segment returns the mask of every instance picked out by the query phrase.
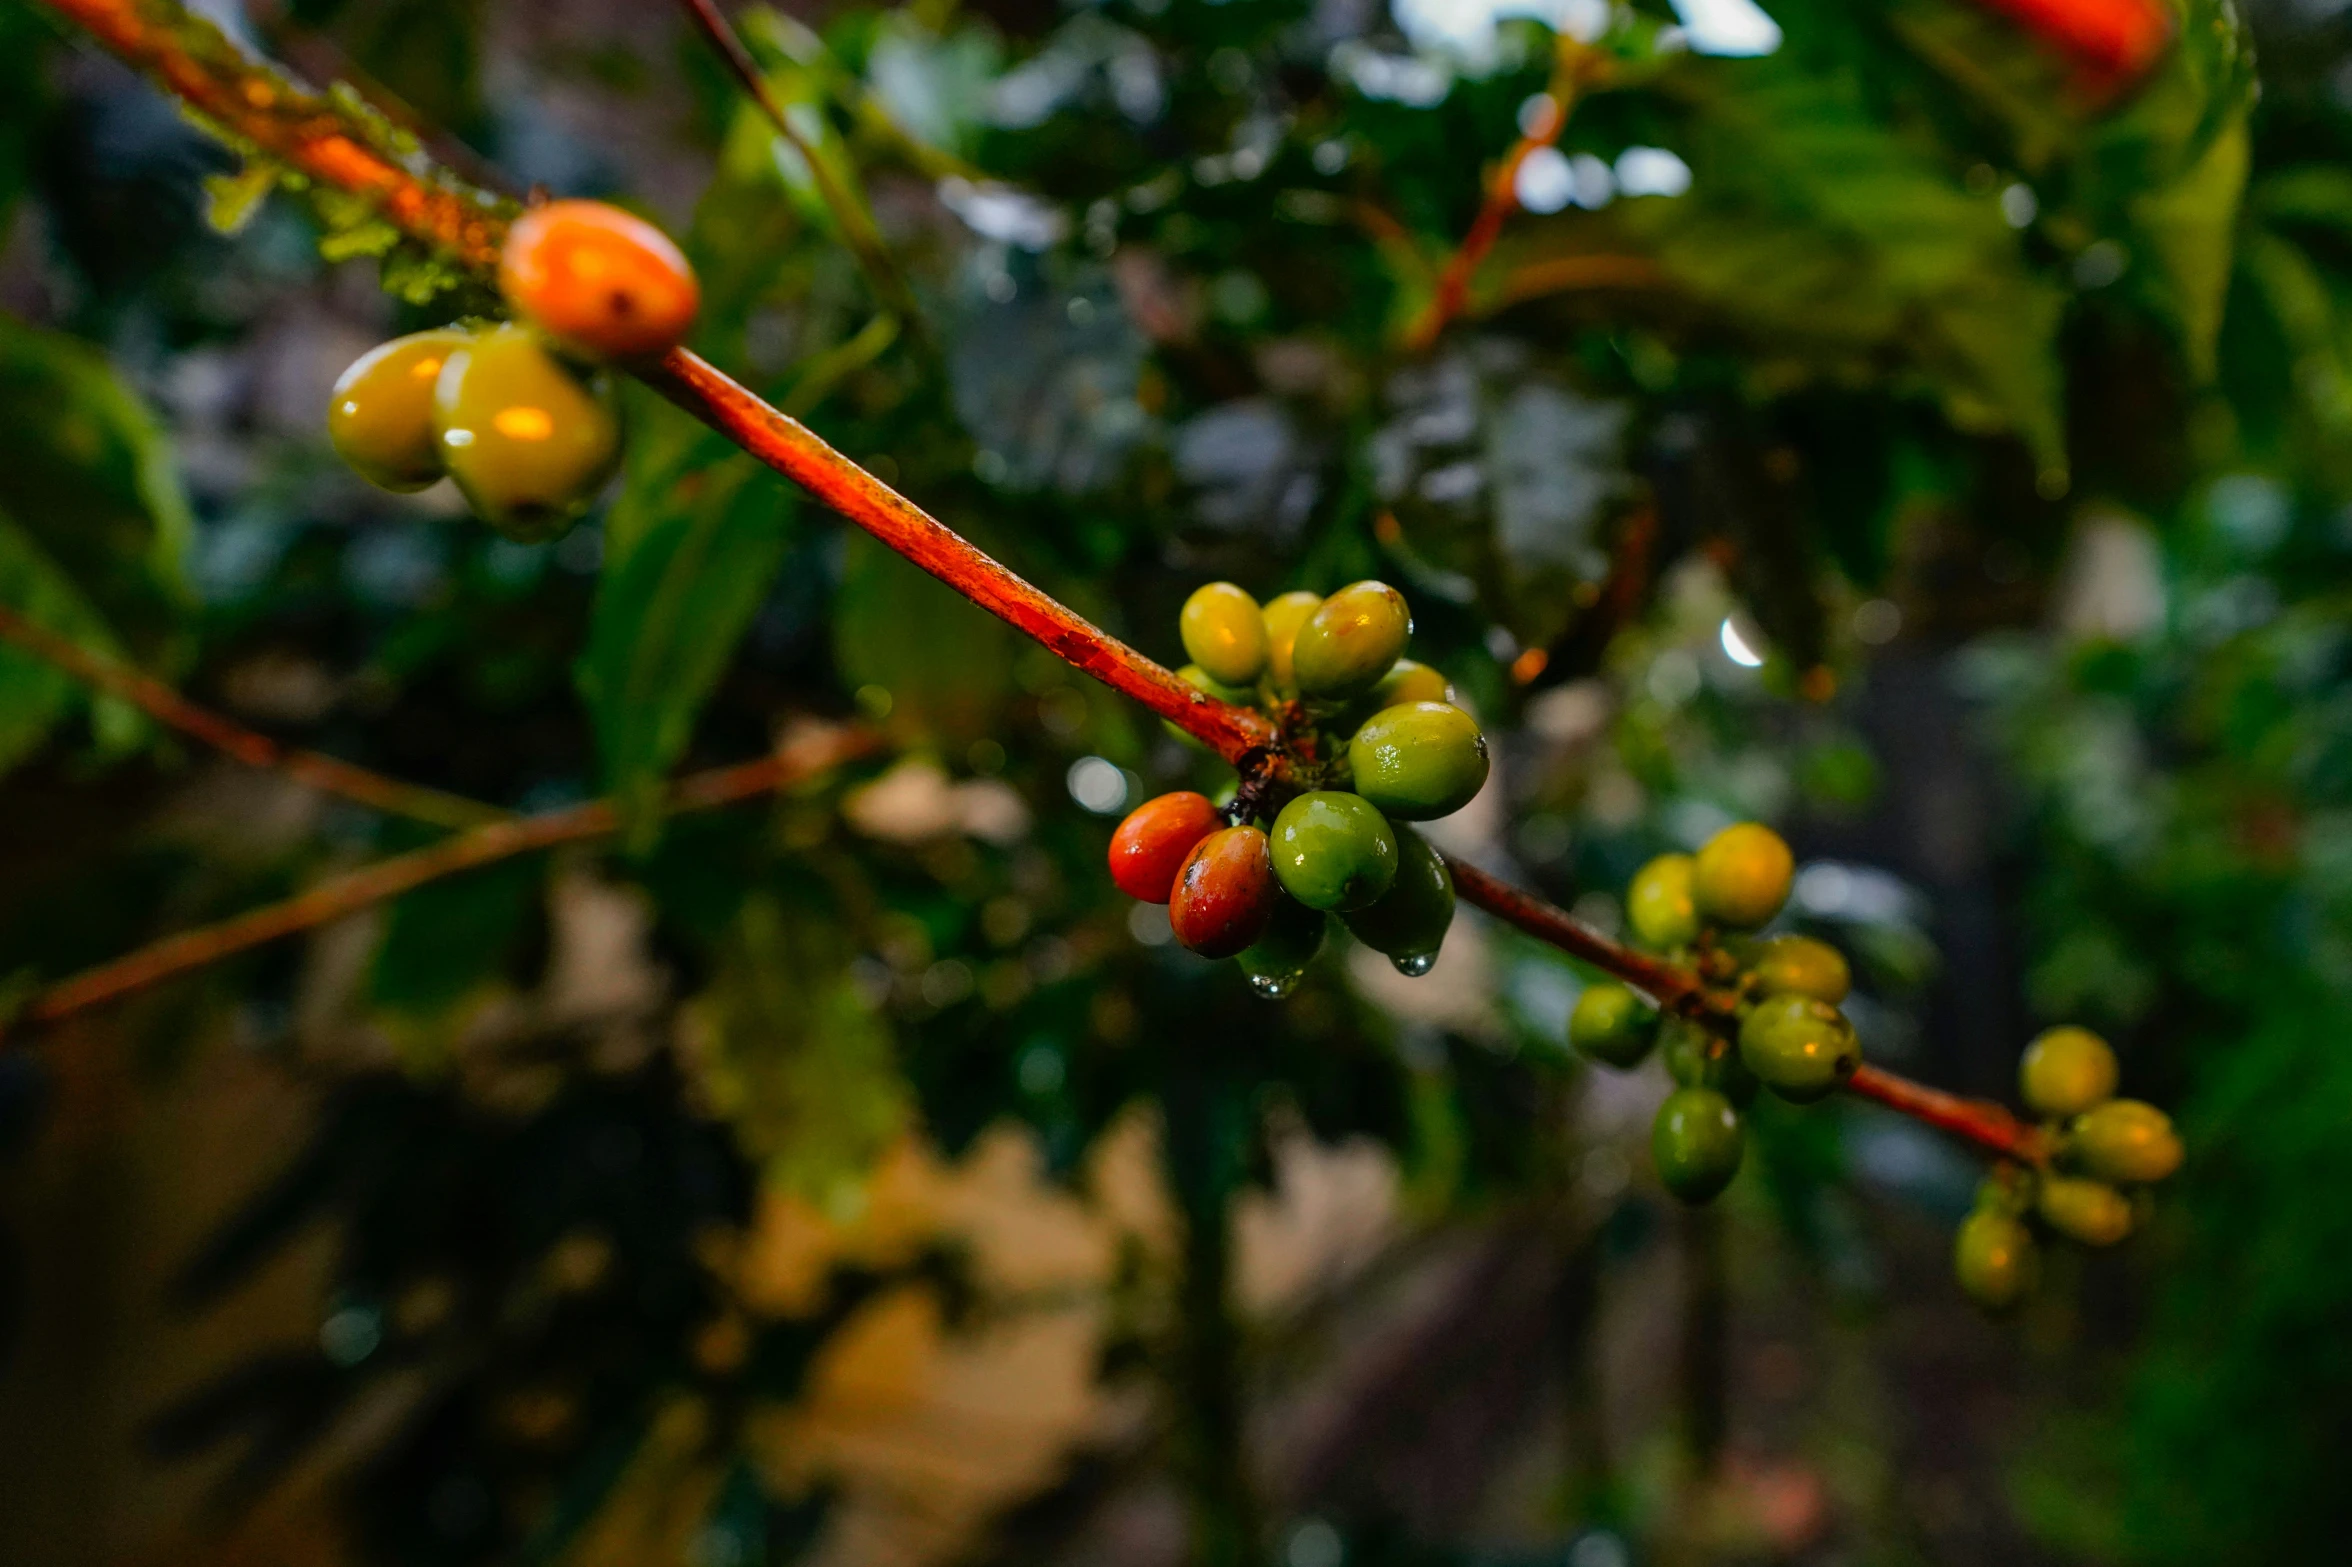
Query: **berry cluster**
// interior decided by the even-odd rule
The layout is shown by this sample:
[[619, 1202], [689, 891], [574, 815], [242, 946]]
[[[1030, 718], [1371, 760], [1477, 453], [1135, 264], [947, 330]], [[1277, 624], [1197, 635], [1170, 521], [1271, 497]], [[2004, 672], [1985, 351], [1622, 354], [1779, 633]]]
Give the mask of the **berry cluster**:
[[2041, 1119], [2053, 1155], [2047, 1168], [2001, 1167], [1981, 1186], [1975, 1208], [1954, 1239], [1954, 1270], [1965, 1292], [1990, 1310], [2010, 1307], [2030, 1290], [2038, 1270], [2038, 1246], [2029, 1219], [2084, 1245], [2107, 1246], [2119, 1242], [2137, 1226], [2148, 1186], [2171, 1175], [2180, 1165], [2183, 1149], [2168, 1117], [2149, 1103], [2113, 1097], [2119, 1076], [2115, 1054], [2105, 1041], [2081, 1027], [2052, 1028], [2030, 1043], [2020, 1061], [2020, 1093], [2027, 1108]]
[[619, 463], [622, 431], [608, 365], [657, 357], [681, 341], [699, 310], [699, 288], [688, 261], [660, 231], [615, 208], [592, 202], [558, 201], [532, 209], [513, 225], [502, 253], [499, 279], [517, 323], [465, 324], [412, 334], [381, 345], [350, 365], [333, 387], [328, 432], [337, 452], [363, 477], [388, 491], [415, 491], [449, 476], [482, 520], [510, 537], [531, 542], [558, 535], [585, 511]]
[[1406, 975], [1428, 974], [1453, 917], [1455, 892], [1444, 858], [1405, 823], [1443, 817], [1466, 805], [1487, 781], [1490, 757], [1482, 731], [1439, 672], [1401, 656], [1412, 628], [1404, 598], [1386, 584], [1365, 580], [1325, 597], [1286, 592], [1263, 607], [1230, 582], [1203, 586], [1182, 607], [1179, 630], [1190, 663], [1179, 673], [1193, 687], [1228, 702], [1256, 707], [1277, 719], [1295, 780], [1311, 785], [1278, 802], [1271, 774], [1241, 783], [1222, 806], [1192, 791], [1161, 795], [1130, 813], [1114, 835], [1108, 856], [1113, 880], [1132, 897], [1167, 905], [1176, 940], [1204, 957], [1237, 959], [1259, 994], [1275, 999], [1294, 988], [1325, 940], [1329, 914], [1338, 914], [1356, 939], [1386, 956]]
[[1617, 983], [1594, 984], [1581, 994], [1568, 1022], [1571, 1045], [1602, 1064], [1624, 1070], [1639, 1064], [1662, 1039], [1664, 1063], [1678, 1086], [1660, 1108], [1653, 1127], [1652, 1152], [1663, 1183], [1685, 1202], [1706, 1203], [1727, 1187], [1745, 1156], [1743, 1112], [1762, 1086], [1793, 1102], [1811, 1103], [1832, 1093], [1861, 1063], [1857, 1033], [1839, 1007], [1851, 989], [1849, 968], [1838, 950], [1804, 935], [1751, 936], [1779, 912], [1793, 884], [1794, 856], [1778, 834], [1756, 823], [1725, 827], [1694, 855], [1670, 854], [1654, 858], [1637, 873], [1627, 893], [1628, 918], [1639, 942], [1689, 963], [1703, 984], [1691, 1014], [1663, 1017], [1634, 991]]

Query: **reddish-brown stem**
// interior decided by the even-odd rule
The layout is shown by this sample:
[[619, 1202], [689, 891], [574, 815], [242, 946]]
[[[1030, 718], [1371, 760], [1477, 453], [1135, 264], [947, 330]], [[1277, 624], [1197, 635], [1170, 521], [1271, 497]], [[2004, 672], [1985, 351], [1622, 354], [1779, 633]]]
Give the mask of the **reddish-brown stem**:
[[[650, 385], [897, 552], [1082, 670], [1168, 719], [1247, 771], [1285, 767], [1281, 730], [1262, 714], [1211, 699], [1034, 587], [705, 361], [682, 348], [639, 373]], [[313, 179], [372, 197], [387, 220], [482, 275], [493, 270], [510, 209], [412, 157], [375, 146], [338, 106], [246, 56], [172, 0], [41, 0], [227, 129]], [[498, 823], [334, 882], [281, 906], [168, 941], [37, 994], [25, 1015], [50, 1019], [398, 894], [432, 878], [516, 853], [616, 831], [619, 811], [602, 801], [544, 817]], [[1697, 976], [1617, 944], [1564, 912], [1465, 863], [1453, 861], [1462, 898], [1687, 1013], [1713, 1010]], [[1459, 274], [1429, 338], [1459, 309], [1471, 275], [1510, 209], [1517, 166], [1533, 147], [1556, 137], [1573, 93], [1601, 68], [1598, 60], [1565, 39], [1550, 108], [1498, 174], [1479, 226], [1449, 272]], [[2030, 1144], [2001, 1107], [1964, 1101], [1870, 1068], [1852, 1089], [2013, 1158]], [[686, 780], [671, 794], [672, 810], [705, 808], [782, 785], [781, 758]]]
[[[284, 901], [162, 940], [36, 991], [16, 1016], [25, 1023], [48, 1024], [278, 939], [324, 925], [439, 879], [533, 851], [614, 835], [625, 818], [613, 800], [599, 800], [556, 811], [489, 823], [432, 845], [339, 875]], [[689, 776], [672, 787], [664, 803], [671, 814], [705, 810], [776, 792], [878, 749], [880, 737], [864, 729], [826, 728], [810, 732], [766, 758]]]
[[1843, 1085], [1851, 1094], [1877, 1103], [1959, 1137], [1989, 1151], [2024, 1163], [2041, 1164], [2048, 1159], [2047, 1139], [2039, 1128], [2024, 1121], [1996, 1102], [1961, 1097], [1922, 1084], [1865, 1063]]
[[1559, 42], [1559, 62], [1546, 93], [1534, 103], [1532, 119], [1491, 176], [1482, 206], [1466, 235], [1442, 269], [1429, 302], [1403, 335], [1406, 348], [1418, 352], [1429, 348], [1466, 306], [1472, 279], [1499, 239], [1505, 223], [1518, 206], [1517, 183], [1522, 164], [1538, 149], [1554, 145], [1564, 130], [1576, 93], [1600, 70], [1600, 59], [1563, 34]]
[[[1697, 1015], [1712, 1011], [1710, 994], [1695, 974], [1617, 943], [1556, 907], [1457, 858], [1447, 856], [1458, 896], [1530, 935], [1588, 963], [1648, 995], [1663, 1009]], [[1865, 1064], [1845, 1084], [1847, 1091], [1911, 1116], [2004, 1157], [2037, 1164], [2047, 1156], [2041, 1132], [1996, 1103], [1959, 1097]]]
[[307, 786], [338, 795], [380, 811], [444, 827], [464, 829], [501, 819], [506, 813], [488, 805], [426, 787], [402, 782], [315, 752], [290, 747], [191, 702], [166, 685], [142, 673], [100, 657], [10, 609], [0, 605], [0, 638], [98, 691], [132, 704], [160, 723], [200, 741], [251, 767], [279, 772]]

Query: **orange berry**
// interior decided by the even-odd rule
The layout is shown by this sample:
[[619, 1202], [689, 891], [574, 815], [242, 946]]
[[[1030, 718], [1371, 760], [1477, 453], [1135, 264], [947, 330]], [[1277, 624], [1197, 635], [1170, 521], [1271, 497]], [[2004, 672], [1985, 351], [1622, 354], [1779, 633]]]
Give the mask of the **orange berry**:
[[1125, 818], [1111, 840], [1108, 858], [1114, 884], [1131, 897], [1150, 903], [1168, 903], [1178, 871], [1199, 841], [1226, 825], [1216, 807], [1205, 797], [1195, 792], [1183, 791], [1161, 795], [1138, 807]]
[[660, 229], [600, 201], [562, 200], [531, 209], [513, 224], [501, 255], [499, 283], [509, 305], [566, 348], [602, 361], [657, 357], [683, 341], [699, 310], [699, 285], [687, 258]]

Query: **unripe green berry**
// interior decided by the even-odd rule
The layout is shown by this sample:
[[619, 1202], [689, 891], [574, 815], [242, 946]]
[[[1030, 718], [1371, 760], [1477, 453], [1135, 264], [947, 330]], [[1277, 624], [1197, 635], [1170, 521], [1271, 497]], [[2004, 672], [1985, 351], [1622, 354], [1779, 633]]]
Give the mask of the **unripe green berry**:
[[2183, 1156], [2182, 1144], [2168, 1117], [2154, 1106], [2125, 1098], [2096, 1105], [2073, 1120], [2067, 1147], [2089, 1173], [2110, 1182], [2146, 1184], [2166, 1179], [2179, 1167]]
[[451, 353], [435, 384], [434, 417], [443, 464], [477, 514], [496, 530], [523, 541], [543, 540], [561, 533], [589, 507], [617, 464], [621, 447], [619, 422], [609, 378], [601, 373], [580, 375], [556, 358], [526, 329], [509, 324], [478, 335]]
[[1387, 892], [1395, 880], [1400, 855], [1395, 831], [1377, 810], [1358, 795], [1340, 791], [1313, 791], [1292, 799], [1277, 815], [1272, 832], [1274, 868], [1286, 892], [1309, 908], [1339, 912], [1366, 907]]
[[1980, 1209], [1967, 1217], [1957, 1232], [1954, 1245], [1954, 1270], [1962, 1289], [1981, 1306], [1992, 1312], [2006, 1310], [2030, 1291], [2038, 1270], [2038, 1248], [2028, 1227], [2010, 1214], [1993, 1209]]
[[1774, 831], [1757, 823], [1739, 823], [1719, 831], [1699, 850], [1694, 867], [1693, 892], [1700, 915], [1707, 920], [1735, 929], [1753, 929], [1768, 923], [1786, 901], [1793, 881], [1794, 861], [1787, 844]]
[[1648, 1055], [1658, 1037], [1660, 1018], [1655, 1009], [1628, 987], [1603, 981], [1587, 986], [1578, 998], [1569, 1017], [1568, 1034], [1570, 1044], [1585, 1056], [1619, 1069], [1632, 1068]]
[[1438, 670], [1408, 658], [1400, 658], [1373, 689], [1370, 700], [1373, 711], [1414, 702], [1454, 702], [1455, 694], [1452, 683]]
[[1318, 595], [1298, 589], [1279, 595], [1265, 605], [1262, 614], [1268, 640], [1267, 678], [1280, 696], [1295, 696], [1299, 693], [1292, 662], [1297, 635], [1325, 601]]
[[2044, 1176], [2039, 1182], [2037, 1205], [2041, 1218], [2057, 1231], [2087, 1245], [2104, 1247], [2117, 1243], [2130, 1233], [2133, 1222], [2132, 1206], [2122, 1193], [2102, 1181], [2066, 1176]]
[[1744, 1109], [1753, 1102], [1762, 1085], [1745, 1064], [1735, 1044], [1683, 1017], [1668, 1017], [1661, 1026], [1660, 1058], [1671, 1079], [1683, 1087], [1705, 1088], [1721, 1093], [1737, 1108]]
[[1397, 870], [1389, 890], [1372, 903], [1342, 916], [1351, 933], [1367, 946], [1390, 958], [1400, 971], [1417, 978], [1431, 969], [1456, 911], [1452, 876], [1441, 854], [1410, 828], [1395, 828], [1394, 833], [1398, 849]]
[[1182, 608], [1179, 625], [1181, 639], [1188, 657], [1214, 680], [1228, 686], [1248, 686], [1255, 683], [1267, 665], [1267, 631], [1259, 605], [1245, 590], [1230, 582], [1217, 582], [1194, 591]]
[[1355, 790], [1385, 814], [1401, 820], [1426, 820], [1446, 816], [1468, 804], [1485, 784], [1490, 768], [1488, 746], [1476, 721], [1461, 708], [1441, 702], [1418, 702], [1383, 709], [1358, 728], [1347, 746]]
[[1279, 899], [1265, 933], [1235, 959], [1258, 996], [1273, 1001], [1293, 992], [1324, 944], [1328, 917], [1320, 911], [1308, 909], [1287, 897]]
[[1851, 990], [1851, 973], [1846, 960], [1836, 948], [1811, 937], [1782, 934], [1758, 943], [1748, 965], [1761, 991], [1767, 995], [1807, 995], [1834, 1006], [1842, 1002]]
[[1815, 1102], [1832, 1092], [1860, 1065], [1861, 1053], [1852, 1026], [1836, 1007], [1807, 995], [1785, 995], [1766, 998], [1749, 1011], [1738, 1035], [1741, 1060], [1760, 1080], [1786, 1098], [1799, 1103]]
[[1744, 1130], [1739, 1113], [1724, 1095], [1705, 1088], [1680, 1088], [1666, 1099], [1653, 1125], [1652, 1152], [1662, 1181], [1673, 1194], [1687, 1203], [1704, 1204], [1718, 1195], [1736, 1175], [1744, 1153]]
[[335, 382], [328, 409], [328, 434], [338, 454], [369, 483], [396, 493], [426, 488], [445, 476], [433, 420], [435, 386], [448, 357], [467, 342], [471, 334], [457, 328], [443, 328], [405, 336], [377, 346], [350, 365]]
[[2028, 1108], [2041, 1117], [2061, 1119], [2078, 1115], [2113, 1096], [2120, 1075], [2113, 1050], [2099, 1036], [2081, 1027], [2063, 1026], [2046, 1031], [2029, 1043], [2020, 1060], [2019, 1079], [2021, 1095]]
[[1663, 950], [1685, 946], [1697, 937], [1700, 925], [1693, 890], [1694, 861], [1690, 855], [1668, 854], [1651, 859], [1635, 876], [1628, 890], [1627, 917], [1637, 938], [1648, 947]]
[[1388, 673], [1402, 653], [1411, 629], [1411, 619], [1402, 595], [1385, 584], [1367, 580], [1344, 588], [1327, 598], [1298, 631], [1291, 652], [1292, 675], [1301, 694], [1311, 699], [1339, 700], [1366, 692]]

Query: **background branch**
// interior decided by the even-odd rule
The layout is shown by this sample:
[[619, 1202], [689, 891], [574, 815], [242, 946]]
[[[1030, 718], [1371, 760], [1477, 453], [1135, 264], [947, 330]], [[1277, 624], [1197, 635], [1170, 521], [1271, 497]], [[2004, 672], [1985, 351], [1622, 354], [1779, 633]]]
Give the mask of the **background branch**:
[[508, 813], [486, 804], [424, 786], [403, 782], [316, 752], [289, 747], [190, 701], [168, 686], [136, 670], [104, 659], [0, 604], [0, 638], [88, 686], [135, 706], [159, 723], [194, 738], [251, 767], [277, 772], [305, 785], [340, 796], [379, 811], [442, 827], [464, 829], [503, 819]]
[[[36, 991], [16, 1015], [19, 1022], [51, 1023], [283, 937], [317, 928], [445, 877], [534, 851], [616, 835], [625, 819], [617, 801], [604, 799], [537, 815], [493, 822], [435, 844], [333, 877], [291, 898], [208, 926], [166, 938]], [[671, 815], [730, 805], [790, 787], [880, 749], [881, 737], [868, 729], [826, 726], [789, 741], [772, 756], [689, 776], [671, 787], [663, 804]]]

